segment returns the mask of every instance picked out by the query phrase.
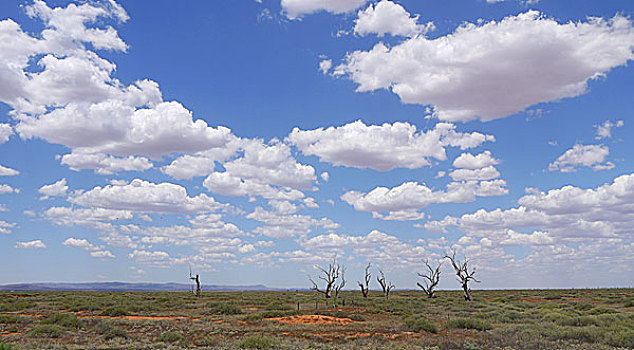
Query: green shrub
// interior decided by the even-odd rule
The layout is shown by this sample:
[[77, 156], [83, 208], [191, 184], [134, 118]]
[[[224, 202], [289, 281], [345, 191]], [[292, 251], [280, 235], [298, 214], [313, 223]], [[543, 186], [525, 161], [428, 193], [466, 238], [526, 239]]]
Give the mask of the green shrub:
[[279, 342], [276, 340], [268, 337], [258, 336], [250, 336], [244, 339], [238, 343], [238, 348], [249, 349], [253, 349], [264, 350], [272, 348], [278, 346]]
[[0, 324], [13, 324], [18, 323], [20, 322], [20, 318], [18, 316], [12, 315], [0, 315]]
[[127, 332], [123, 328], [115, 326], [113, 323], [105, 320], [101, 320], [93, 329], [93, 331], [104, 336], [105, 339], [108, 340], [119, 337], [123, 338], [127, 338]]
[[296, 309], [293, 306], [279, 302], [276, 302], [266, 305], [265, 310], [282, 310], [287, 311]]
[[404, 325], [407, 330], [417, 332], [425, 331], [431, 333], [438, 333], [437, 329], [434, 324], [431, 323], [428, 319], [421, 315], [413, 315], [404, 318]]
[[459, 318], [455, 319], [452, 319], [447, 322], [447, 328], [473, 329], [483, 331], [489, 330], [493, 328], [488, 322], [479, 319], [473, 318]]
[[102, 311], [101, 315], [106, 316], [117, 317], [122, 316], [126, 316], [129, 314], [127, 310], [122, 307], [118, 306], [116, 307], [109, 307]]
[[4, 344], [0, 343], [0, 350], [13, 350], [13, 347], [9, 344]]
[[63, 328], [57, 325], [47, 324], [39, 325], [33, 328], [28, 334], [33, 337], [43, 337], [58, 338], [64, 335], [64, 331]]
[[169, 343], [173, 343], [179, 341], [183, 338], [180, 334], [173, 332], [169, 331], [162, 334], [158, 337], [157, 336], [157, 341]]
[[234, 315], [243, 313], [242, 309], [235, 303], [208, 303], [207, 306], [211, 309], [206, 313], [209, 314], [216, 315], [220, 314], [225, 315]]
[[82, 321], [78, 319], [76, 315], [70, 314], [60, 313], [56, 313], [47, 316], [46, 318], [41, 321], [42, 324], [57, 325], [62, 327], [69, 328], [79, 329], [83, 327]]

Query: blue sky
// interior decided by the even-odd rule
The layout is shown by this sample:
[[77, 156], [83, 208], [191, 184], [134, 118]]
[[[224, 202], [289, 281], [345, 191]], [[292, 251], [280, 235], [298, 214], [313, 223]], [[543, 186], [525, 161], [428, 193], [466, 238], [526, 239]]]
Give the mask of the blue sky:
[[[634, 32], [633, 5], [626, 1], [394, 1], [236, 0], [228, 2], [112, 1], [4, 1], [0, 9], [0, 283], [36, 281], [186, 281], [190, 264], [210, 284], [264, 284], [274, 287], [309, 287], [307, 275], [317, 275], [314, 265], [326, 265], [334, 256], [345, 265], [349, 288], [354, 287], [368, 261], [385, 272], [398, 288], [414, 288], [425, 259], [437, 262], [450, 250], [470, 259], [482, 281], [477, 288], [632, 286], [634, 246], [634, 182], [631, 131]], [[445, 261], [441, 288], [458, 287]]]

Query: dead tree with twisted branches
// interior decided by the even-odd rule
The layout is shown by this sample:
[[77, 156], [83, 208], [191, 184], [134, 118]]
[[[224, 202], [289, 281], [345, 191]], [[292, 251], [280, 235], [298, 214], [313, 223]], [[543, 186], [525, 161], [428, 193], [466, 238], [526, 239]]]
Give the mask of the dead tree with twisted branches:
[[418, 273], [418, 276], [422, 277], [424, 285], [418, 282], [417, 281], [417, 285], [427, 294], [428, 298], [436, 298], [435, 292], [435, 288], [438, 284], [440, 279], [440, 269], [442, 265], [442, 262], [439, 263], [435, 269], [430, 265], [428, 259], [425, 259], [425, 264], [429, 272], [422, 273]]
[[370, 268], [371, 264], [369, 262], [365, 269], [364, 282], [364, 284], [358, 281], [357, 282], [361, 290], [363, 297], [366, 298], [368, 297], [369, 289], [369, 285], [371, 278]]
[[[324, 297], [328, 299], [333, 297], [333, 291], [335, 299], [337, 297], [340, 291], [345, 285], [345, 274], [344, 267], [337, 263], [335, 258], [333, 258], [333, 262], [329, 265], [327, 269], [323, 268], [319, 266], [315, 265], [322, 273], [317, 277], [326, 283], [324, 289], [320, 289], [316, 282], [310, 276], [309, 279], [312, 284], [311, 290], [324, 294]], [[340, 280], [340, 282], [337, 286], [337, 280]]]
[[466, 301], [472, 301], [471, 293], [471, 289], [468, 288], [468, 284], [470, 280], [479, 283], [480, 281], [473, 277], [476, 271], [475, 266], [470, 273], [468, 268], [469, 259], [464, 258], [463, 262], [461, 262], [455, 258], [456, 253], [454, 249], [450, 257], [447, 253], [444, 257], [450, 260], [453, 267], [464, 292], [464, 297]]
[[377, 280], [380, 285], [381, 285], [383, 292], [385, 298], [388, 299], [390, 294], [391, 290], [395, 288], [395, 286], [390, 282], [386, 282], [386, 279], [383, 271], [379, 269], [380, 277], [377, 276]]

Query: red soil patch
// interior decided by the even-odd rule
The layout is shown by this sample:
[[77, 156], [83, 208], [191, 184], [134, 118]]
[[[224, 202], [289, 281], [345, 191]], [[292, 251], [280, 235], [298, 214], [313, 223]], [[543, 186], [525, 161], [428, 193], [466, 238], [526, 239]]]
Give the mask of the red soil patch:
[[0, 333], [0, 336], [4, 336], [19, 335], [23, 333], [21, 332], [10, 332], [8, 333]]
[[45, 315], [39, 314], [26, 314], [21, 313], [17, 314], [17, 316], [26, 317], [42, 317]]
[[549, 300], [537, 298], [521, 298], [523, 299], [519, 299], [517, 300], [523, 302], [538, 303], [544, 303], [549, 301]]
[[297, 315], [295, 316], [280, 317], [274, 318], [269, 318], [269, 320], [273, 320], [283, 324], [301, 324], [306, 325], [323, 324], [327, 324], [346, 325], [355, 321], [348, 318], [339, 318], [330, 316], [322, 315]]

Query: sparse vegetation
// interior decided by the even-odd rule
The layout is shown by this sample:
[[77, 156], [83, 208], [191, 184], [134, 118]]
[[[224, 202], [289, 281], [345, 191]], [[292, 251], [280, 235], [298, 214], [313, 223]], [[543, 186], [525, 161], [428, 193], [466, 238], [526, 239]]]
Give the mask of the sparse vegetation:
[[[557, 349], [634, 349], [634, 308], [627, 303], [634, 299], [634, 291], [630, 289], [596, 290], [579, 290], [475, 291], [471, 302], [463, 302], [463, 291], [437, 291], [438, 298], [429, 298], [423, 290], [393, 291], [386, 300], [382, 291], [369, 291], [367, 299], [357, 290], [340, 292], [340, 306], [336, 309], [318, 292], [204, 292], [198, 297], [188, 292], [175, 293], [159, 292], [117, 293], [95, 292], [53, 292], [21, 293], [19, 297], [13, 297], [14, 293], [0, 293], [0, 306], [11, 310], [16, 305], [31, 305], [25, 310], [0, 312], [0, 342], [10, 344], [12, 350], [51, 348], [66, 348], [73, 350], [87, 348], [209, 348], [226, 350], [233, 349], [367, 349]], [[72, 312], [67, 308], [73, 305], [84, 310]]]

